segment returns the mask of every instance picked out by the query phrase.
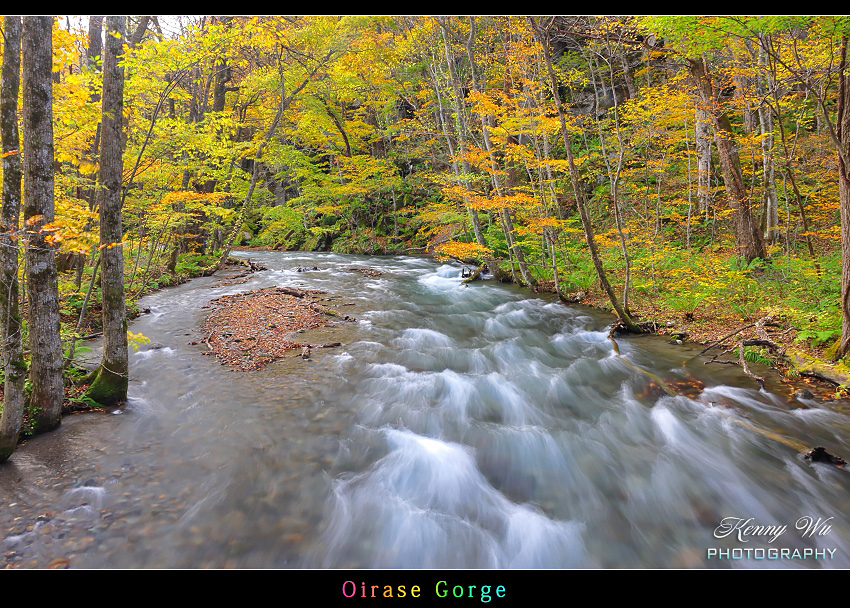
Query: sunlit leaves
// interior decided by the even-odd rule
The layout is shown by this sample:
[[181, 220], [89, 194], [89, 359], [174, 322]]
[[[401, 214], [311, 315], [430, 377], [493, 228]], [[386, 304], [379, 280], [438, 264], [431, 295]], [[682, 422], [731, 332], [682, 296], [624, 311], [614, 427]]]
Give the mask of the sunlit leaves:
[[467, 243], [451, 241], [436, 248], [435, 252], [441, 261], [445, 261], [452, 258], [464, 261], [468, 260], [479, 261], [483, 260], [487, 256], [493, 256], [493, 250], [475, 243]]

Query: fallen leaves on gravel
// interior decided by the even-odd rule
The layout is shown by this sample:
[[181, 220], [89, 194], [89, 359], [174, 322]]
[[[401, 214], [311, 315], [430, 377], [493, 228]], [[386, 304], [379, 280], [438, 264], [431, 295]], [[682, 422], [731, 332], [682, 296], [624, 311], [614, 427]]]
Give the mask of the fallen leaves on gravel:
[[326, 292], [282, 287], [273, 287], [245, 293], [230, 295], [213, 300], [209, 305], [215, 309], [201, 326], [205, 342], [210, 350], [222, 363], [236, 367], [243, 371], [261, 369], [268, 363], [288, 355], [286, 351], [335, 346], [339, 344], [313, 345], [293, 341], [293, 332], [325, 326], [332, 324], [332, 318], [337, 317], [346, 320], [354, 320], [337, 314], [316, 302], [318, 295]]

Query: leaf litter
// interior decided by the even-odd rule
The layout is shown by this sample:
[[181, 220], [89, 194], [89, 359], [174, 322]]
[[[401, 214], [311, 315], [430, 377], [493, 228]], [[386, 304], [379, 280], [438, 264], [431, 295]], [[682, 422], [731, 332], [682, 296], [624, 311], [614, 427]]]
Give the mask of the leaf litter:
[[296, 341], [295, 335], [305, 330], [334, 325], [338, 320], [355, 321], [351, 317], [334, 312], [318, 302], [319, 296], [328, 292], [285, 287], [272, 287], [253, 291], [224, 296], [211, 301], [208, 307], [215, 308], [200, 327], [205, 337], [203, 341], [221, 363], [246, 371], [262, 369], [266, 364], [287, 356], [292, 356], [291, 351], [300, 349], [302, 358], [309, 358], [311, 349], [339, 346], [337, 342], [315, 345]]

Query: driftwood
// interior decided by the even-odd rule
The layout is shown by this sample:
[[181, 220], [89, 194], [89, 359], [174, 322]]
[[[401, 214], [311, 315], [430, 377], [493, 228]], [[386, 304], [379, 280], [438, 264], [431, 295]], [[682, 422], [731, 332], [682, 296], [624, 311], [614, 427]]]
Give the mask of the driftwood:
[[[704, 364], [714, 363], [732, 365], [740, 365], [745, 375], [757, 381], [763, 390], [765, 379], [751, 371], [745, 358], [745, 346], [762, 346], [768, 350], [768, 356], [776, 365], [777, 361], [774, 357], [783, 358], [785, 354], [785, 347], [776, 342], [770, 337], [765, 329], [766, 325], [776, 326], [771, 316], [766, 316], [753, 323], [747, 324], [712, 343], [700, 352], [700, 356], [723, 342], [747, 329], [754, 328], [757, 338], [739, 338], [735, 344], [720, 353], [716, 354]], [[722, 356], [738, 348], [738, 361], [717, 360]]]
[[258, 263], [253, 262], [249, 259], [245, 259], [232, 257], [227, 257], [227, 264], [242, 266], [246, 267], [253, 271], [259, 271], [266, 270], [268, 268]]
[[472, 282], [477, 280], [481, 280], [480, 276], [482, 272], [482, 267], [480, 267], [467, 275], [461, 274], [466, 277], [460, 284], [466, 285]]
[[372, 278], [381, 277], [383, 273], [379, 271], [369, 267], [355, 266], [351, 266], [343, 269], [343, 270], [353, 272], [358, 272]]

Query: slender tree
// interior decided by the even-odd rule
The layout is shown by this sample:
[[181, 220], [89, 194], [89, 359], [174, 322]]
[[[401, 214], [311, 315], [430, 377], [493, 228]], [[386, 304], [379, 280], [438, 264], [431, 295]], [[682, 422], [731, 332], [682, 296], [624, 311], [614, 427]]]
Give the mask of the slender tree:
[[19, 306], [18, 266], [19, 260], [18, 228], [21, 202], [21, 167], [17, 115], [20, 80], [21, 22], [20, 16], [5, 16], [4, 21], [4, 50], [2, 80], [0, 91], [0, 134], [3, 152], [3, 179], [2, 212], [0, 219], [0, 324], [2, 330], [2, 348], [5, 377], [3, 406], [0, 418], [0, 462], [7, 460], [16, 447], [21, 427], [24, 404], [24, 387], [26, 375], [26, 365], [22, 350], [22, 328]]
[[841, 298], [842, 320], [842, 337], [835, 355], [836, 359], [847, 355], [850, 350], [850, 167], [846, 161], [850, 156], [850, 86], [847, 81], [847, 66], [848, 38], [845, 34], [842, 40], [839, 73], [839, 95], [836, 121], [837, 125], [839, 181], [842, 261], [842, 285]]
[[566, 151], [571, 181], [585, 236], [589, 251], [599, 280], [621, 322], [633, 333], [643, 333], [642, 329], [632, 320], [627, 310], [622, 306], [613, 290], [603, 266], [596, 241], [592, 224], [588, 212], [584, 192], [580, 185], [580, 179], [573, 155], [557, 81], [549, 48], [549, 36], [548, 27], [541, 26], [531, 17], [527, 17], [541, 48], [549, 76], [552, 93], [559, 119], [561, 132]]
[[52, 71], [52, 32], [53, 18], [48, 16], [23, 17], [22, 38], [23, 115], [24, 151], [23, 163], [24, 181], [24, 223], [27, 234], [26, 251], [26, 274], [28, 305], [28, 325], [30, 341], [32, 390], [30, 404], [33, 413], [35, 433], [50, 430], [61, 424], [61, 409], [64, 393], [60, 329], [58, 279], [56, 263], [56, 243], [46, 226], [54, 222], [54, 165]]
[[100, 219], [101, 275], [103, 324], [103, 352], [101, 364], [88, 392], [89, 397], [104, 405], [113, 405], [126, 400], [128, 381], [128, 351], [124, 280], [124, 266], [122, 246], [122, 192], [123, 152], [122, 137], [124, 69], [118, 64], [124, 48], [125, 22], [123, 17], [109, 16], [106, 21], [106, 41], [103, 65], [102, 122], [99, 205]]

